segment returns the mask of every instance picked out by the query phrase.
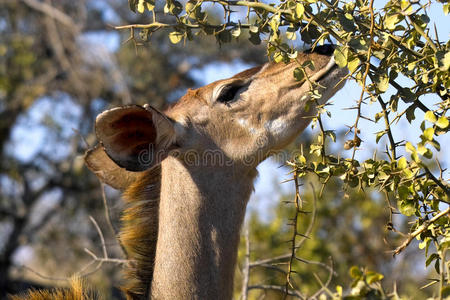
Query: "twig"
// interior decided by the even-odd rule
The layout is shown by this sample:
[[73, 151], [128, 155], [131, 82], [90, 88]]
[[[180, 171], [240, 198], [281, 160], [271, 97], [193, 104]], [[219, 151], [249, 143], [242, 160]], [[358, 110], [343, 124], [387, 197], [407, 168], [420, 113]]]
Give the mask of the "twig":
[[330, 256], [329, 276], [325, 284], [323, 284], [318, 276], [314, 273], [314, 275], [321, 285], [321, 288], [309, 298], [314, 299], [320, 295], [324, 290], [328, 290], [327, 286], [328, 287], [331, 281], [334, 274], [333, 261]]
[[385, 126], [390, 144], [390, 148], [392, 157], [392, 161], [397, 159], [396, 150], [396, 144], [391, 130], [390, 129], [390, 124], [389, 117], [386, 105], [382, 98], [378, 94], [377, 98], [383, 111], [383, 115], [385, 122]]
[[245, 242], [246, 252], [244, 261], [243, 272], [242, 294], [242, 298], [243, 300], [247, 300], [248, 298], [248, 288], [250, 269], [250, 251], [249, 234], [248, 227], [247, 229], [246, 227], [244, 236], [245, 238]]
[[89, 216], [89, 217], [91, 221], [94, 225], [100, 237], [103, 253], [103, 257], [107, 259], [108, 257], [105, 241], [102, 231], [101, 232], [100, 228], [95, 220], [92, 216]]
[[424, 169], [429, 177], [446, 193], [447, 197], [449, 197], [450, 199], [450, 189], [443, 184], [440, 180], [435, 177], [426, 165], [422, 164], [421, 165]]
[[62, 277], [53, 277], [45, 275], [42, 274], [38, 272], [27, 266], [23, 265], [22, 264], [21, 268], [25, 269], [31, 272], [39, 277], [47, 280], [62, 281], [68, 281], [69, 279], [70, 278]]
[[52, 18], [72, 29], [77, 32], [80, 30], [79, 26], [75, 23], [73, 22], [72, 18], [60, 10], [44, 2], [42, 2], [34, 0], [22, 0], [23, 4], [24, 3], [31, 8], [43, 13]]
[[304, 299], [306, 298], [297, 291], [293, 290], [291, 290], [285, 291], [285, 287], [281, 286], [273, 285], [252, 285], [248, 287], [248, 290], [257, 289], [268, 290], [272, 290], [279, 291], [285, 293], [286, 293], [290, 296], [292, 296], [300, 299]]
[[128, 259], [128, 255], [126, 250], [121, 241], [118, 237], [119, 232], [117, 228], [115, 227], [110, 214], [110, 210], [107, 199], [105, 191], [105, 184], [101, 181], [99, 179], [102, 194], [103, 204], [104, 204], [105, 218], [106, 219], [111, 231], [112, 231], [121, 249], [124, 256]]
[[440, 218], [445, 215], [450, 213], [450, 207], [443, 211], [442, 211], [429, 220], [424, 221], [424, 223], [418, 227], [415, 231], [409, 234], [407, 239], [399, 246], [394, 250], [394, 256], [402, 252], [411, 242], [414, 238], [423, 232], [428, 228], [428, 226], [435, 222]]
[[298, 174], [296, 170], [294, 172], [295, 195], [295, 214], [293, 218], [293, 234], [291, 242], [292, 246], [291, 247], [291, 254], [289, 259], [287, 277], [286, 275], [285, 293], [284, 300], [288, 294], [289, 286], [293, 287], [292, 286], [291, 281], [291, 275], [293, 266], [293, 262], [295, 258], [296, 249], [296, 239], [298, 235], [297, 228], [298, 218], [300, 211], [302, 207], [302, 201], [300, 197], [299, 191]]

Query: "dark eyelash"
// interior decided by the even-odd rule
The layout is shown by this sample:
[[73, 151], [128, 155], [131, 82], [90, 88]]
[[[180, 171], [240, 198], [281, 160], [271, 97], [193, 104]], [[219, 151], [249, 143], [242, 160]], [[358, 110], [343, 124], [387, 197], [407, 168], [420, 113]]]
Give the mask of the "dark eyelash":
[[243, 87], [239, 85], [228, 85], [223, 88], [220, 93], [216, 100], [218, 102], [225, 103], [225, 104], [233, 102], [237, 92]]

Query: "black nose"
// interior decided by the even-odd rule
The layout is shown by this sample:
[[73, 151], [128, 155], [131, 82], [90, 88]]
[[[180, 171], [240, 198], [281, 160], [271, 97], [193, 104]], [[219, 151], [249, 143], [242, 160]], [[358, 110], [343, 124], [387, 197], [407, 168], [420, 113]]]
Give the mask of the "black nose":
[[317, 46], [313, 49], [309, 49], [304, 52], [308, 53], [317, 53], [323, 55], [331, 56], [333, 54], [335, 47], [335, 45], [329, 44], [324, 44], [326, 45], [318, 46]]

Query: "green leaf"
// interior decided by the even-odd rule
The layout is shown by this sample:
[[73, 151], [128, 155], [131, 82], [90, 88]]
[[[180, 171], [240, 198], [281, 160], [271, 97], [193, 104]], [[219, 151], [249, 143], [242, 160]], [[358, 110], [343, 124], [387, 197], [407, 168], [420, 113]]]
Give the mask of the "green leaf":
[[346, 47], [338, 46], [334, 51], [334, 58], [338, 66], [342, 68], [346, 67], [347, 63], [348, 50]]
[[355, 279], [359, 279], [363, 275], [359, 267], [355, 266], [352, 266], [349, 271], [350, 276]]
[[297, 39], [296, 31], [295, 27], [291, 26], [289, 26], [286, 32], [286, 37], [290, 40], [296, 40], [296, 37]]
[[426, 139], [426, 140], [431, 141], [433, 140], [434, 133], [434, 129], [431, 127], [426, 129], [423, 132], [423, 134]]
[[448, 299], [448, 298], [450, 295], [450, 285], [445, 285], [447, 286], [444, 286], [441, 290], [442, 299]]
[[389, 77], [385, 75], [383, 75], [378, 78], [378, 82], [376, 83], [377, 87], [380, 92], [384, 92], [388, 89], [389, 85]]
[[409, 106], [406, 110], [406, 117], [409, 123], [411, 123], [415, 118], [415, 113], [414, 115], [416, 107], [413, 105]]
[[[327, 130], [323, 133], [325, 133], [325, 136], [327, 136], [331, 138], [333, 142], [336, 142], [336, 135], [334, 131], [332, 130]], [[328, 114], [328, 111], [327, 112]]]
[[282, 62], [284, 57], [283, 54], [279, 51], [277, 51], [273, 56], [274, 61], [277, 63], [281, 62], [281, 60]]
[[384, 24], [387, 29], [391, 30], [395, 29], [395, 25], [400, 21], [400, 16], [398, 14], [394, 14], [394, 15], [387, 16], [384, 21]]
[[449, 51], [444, 54], [443, 52], [439, 51], [436, 54], [437, 58], [438, 56], [440, 70], [443, 71], [448, 71], [450, 68], [450, 51]]
[[398, 195], [399, 199], [403, 201], [407, 199], [409, 194], [409, 192], [408, 187], [404, 185], [400, 185], [398, 188]]
[[147, 10], [152, 11], [153, 11], [153, 10], [155, 7], [155, 1], [153, 0], [147, 0], [145, 3]]
[[237, 38], [238, 37], [239, 37], [241, 33], [241, 29], [242, 28], [238, 27], [234, 29], [233, 29], [231, 33], [233, 37]]
[[338, 15], [339, 21], [343, 29], [347, 32], [353, 32], [357, 31], [357, 28], [354, 21], [346, 17], [345, 15], [340, 14]]
[[[434, 140], [427, 142], [431, 145], [438, 151], [440, 151], [441, 147], [440, 148], [440, 143], [438, 142], [434, 139], [432, 139]], [[435, 133], [436, 135], [436, 132]]]
[[434, 124], [437, 120], [436, 116], [435, 115], [433, 112], [434, 111], [427, 111], [425, 114], [424, 119]]
[[299, 155], [297, 158], [300, 164], [301, 164], [305, 165], [306, 163], [306, 159], [304, 155]]
[[367, 282], [368, 283], [370, 284], [381, 281], [384, 277], [382, 274], [371, 271], [369, 271], [366, 276]]
[[413, 201], [400, 201], [399, 209], [402, 214], [406, 216], [411, 216], [415, 213], [416, 209]]
[[450, 10], [450, 4], [448, 3], [443, 5], [443, 10], [445, 15], [448, 15]]
[[303, 17], [304, 11], [305, 10], [303, 4], [299, 3], [297, 3], [295, 9], [295, 15], [297, 19], [301, 19]]
[[145, 8], [144, 4], [145, 0], [139, 0], [137, 7], [137, 10], [139, 13], [143, 13], [145, 9]]
[[258, 28], [255, 26], [253, 27], [256, 27], [256, 33], [251, 31], [251, 27], [249, 32], [250, 34], [249, 40], [252, 44], [257, 45], [261, 44], [261, 41], [260, 36], [258, 32]]
[[378, 143], [381, 138], [386, 134], [386, 131], [381, 131], [377, 133], [376, 136], [376, 143]]
[[170, 39], [171, 43], [176, 44], [178, 43], [183, 39], [184, 35], [183, 33], [176, 31], [169, 33], [169, 41]]
[[402, 174], [408, 179], [410, 179], [414, 177], [415, 173], [410, 170], [411, 169], [406, 168], [402, 170]]
[[351, 74], [352, 73], [357, 69], [357, 68], [360, 64], [360, 60], [356, 57], [350, 61], [348, 61], [348, 68]]
[[439, 250], [446, 249], [450, 247], [450, 236], [445, 236], [439, 243]]
[[252, 33], [258, 33], [259, 31], [259, 27], [254, 25], [252, 25], [249, 27], [249, 31]]
[[406, 150], [410, 153], [412, 153], [416, 152], [416, 150], [414, 146], [413, 147], [412, 143], [408, 142], [406, 142], [405, 146]]
[[436, 125], [437, 126], [443, 129], [447, 128], [449, 125], [449, 120], [444, 116], [442, 116], [437, 120]]
[[439, 255], [436, 253], [432, 253], [427, 259], [425, 263], [426, 267], [428, 267], [431, 263], [432, 262], [436, 259], [439, 259]]
[[421, 243], [420, 241], [418, 248], [419, 246], [419, 249], [423, 250], [424, 249], [430, 244], [431, 240], [430, 238], [425, 238], [425, 241], [424, 239]]
[[404, 157], [402, 157], [399, 159], [397, 164], [399, 169], [405, 169], [408, 165], [407, 159]]
[[215, 37], [218, 39], [219, 43], [227, 43], [231, 42], [232, 38], [231, 31], [229, 30], [223, 30]]
[[403, 12], [404, 13], [408, 15], [410, 15], [412, 12], [413, 11], [412, 6], [410, 2], [406, 0], [401, 0], [400, 3], [401, 8]]
[[417, 148], [417, 153], [429, 159], [431, 159], [433, 155], [433, 153], [427, 148], [423, 145], [419, 144]]
[[136, 3], [137, 5], [136, 1], [138, 0], [128, 0], [129, 8], [131, 11], [136, 12]]
[[299, 81], [303, 81], [305, 77], [304, 75], [304, 71], [303, 70], [299, 68], [295, 68], [293, 72], [293, 74], [296, 80]]
[[271, 28], [274, 33], [277, 32], [280, 24], [280, 16], [281, 15], [277, 14], [270, 19], [269, 24]]
[[338, 285], [336, 287], [336, 291], [339, 297], [342, 297], [343, 293], [343, 289], [342, 286]]

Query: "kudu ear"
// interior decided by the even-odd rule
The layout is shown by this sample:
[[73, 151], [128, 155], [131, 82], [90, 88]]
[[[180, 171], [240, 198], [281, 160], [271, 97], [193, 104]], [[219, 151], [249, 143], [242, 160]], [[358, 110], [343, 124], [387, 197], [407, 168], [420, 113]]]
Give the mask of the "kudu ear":
[[121, 190], [125, 190], [128, 186], [134, 182], [141, 173], [128, 171], [120, 167], [107, 155], [105, 151], [101, 145], [97, 145], [97, 146], [93, 148], [88, 150], [85, 154], [84, 159], [87, 166], [101, 181], [107, 184], [116, 189]]
[[[114, 183], [117, 177], [124, 176], [124, 181], [135, 176], [129, 175], [129, 171], [136, 172], [143, 171], [151, 167], [160, 163], [166, 156], [168, 152], [174, 144], [175, 140], [175, 132], [172, 122], [163, 114], [157, 110], [149, 106], [142, 107], [134, 105], [132, 106], [120, 107], [105, 111], [98, 116], [96, 120], [96, 134], [100, 144], [98, 147], [88, 152], [85, 157], [85, 161], [89, 168], [108, 184], [115, 185], [108, 183], [108, 179]], [[104, 172], [100, 177], [99, 172]], [[105, 163], [102, 167], [101, 161]]]

